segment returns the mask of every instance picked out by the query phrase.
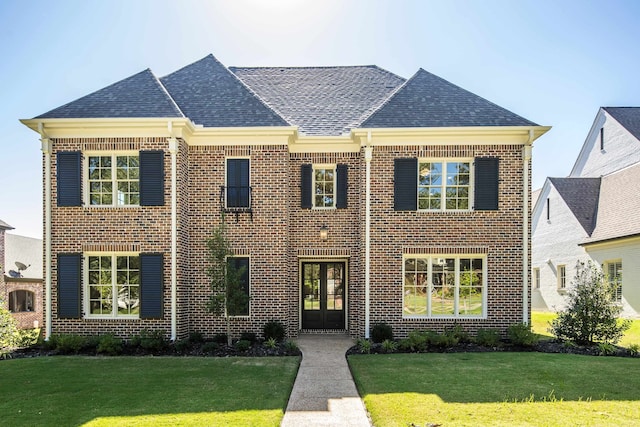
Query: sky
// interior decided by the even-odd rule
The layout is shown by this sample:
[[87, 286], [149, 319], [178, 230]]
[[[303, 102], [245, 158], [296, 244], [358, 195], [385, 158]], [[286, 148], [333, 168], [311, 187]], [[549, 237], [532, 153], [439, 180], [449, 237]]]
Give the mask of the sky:
[[506, 0], [177, 0], [56, 0], [0, 0], [0, 134], [0, 219], [14, 227], [13, 234], [42, 238], [42, 158], [39, 136], [18, 121], [32, 118], [148, 68], [159, 78], [213, 53], [225, 66], [308, 66], [377, 65], [407, 79], [422, 68], [551, 130], [533, 143], [533, 189], [540, 188], [546, 177], [568, 176], [600, 106], [640, 106], [640, 0]]

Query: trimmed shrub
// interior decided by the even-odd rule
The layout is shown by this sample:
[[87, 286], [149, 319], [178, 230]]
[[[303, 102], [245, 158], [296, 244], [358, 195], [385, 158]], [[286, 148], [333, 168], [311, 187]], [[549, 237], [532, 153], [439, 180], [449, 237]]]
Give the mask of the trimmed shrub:
[[197, 331], [193, 331], [195, 332], [190, 332], [189, 337], [189, 341], [192, 343], [202, 343], [205, 341], [202, 333]]
[[139, 347], [147, 351], [158, 351], [164, 349], [168, 343], [165, 338], [166, 331], [162, 330], [156, 330], [142, 329], [139, 335], [134, 336], [131, 341], [131, 345]]
[[464, 330], [462, 326], [458, 324], [456, 324], [453, 326], [445, 329], [444, 335], [450, 338], [451, 342], [456, 341], [454, 345], [458, 343], [467, 343], [471, 341], [470, 334]]
[[479, 328], [477, 332], [476, 341], [477, 344], [488, 347], [497, 347], [500, 343], [500, 334], [497, 329], [489, 328]]
[[118, 338], [111, 334], [99, 336], [98, 344], [95, 351], [99, 354], [117, 355], [122, 353], [123, 345], [122, 339]]
[[293, 353], [298, 352], [299, 349], [295, 341], [291, 340], [285, 340], [284, 342], [284, 346], [288, 353]]
[[264, 339], [267, 340], [270, 338], [274, 338], [279, 342], [283, 341], [285, 337], [285, 327], [281, 322], [274, 320], [268, 322], [264, 325], [263, 330]]
[[523, 323], [519, 323], [508, 326], [508, 336], [512, 343], [516, 345], [525, 346], [529, 347], [535, 345], [539, 340], [538, 335], [533, 332], [531, 326]]
[[253, 344], [253, 343], [257, 342], [257, 337], [256, 333], [252, 332], [242, 332], [240, 336], [240, 340], [244, 340], [248, 341]]
[[176, 340], [173, 344], [174, 349], [179, 353], [183, 353], [189, 350], [192, 346], [192, 342], [188, 339], [184, 339], [180, 340]]
[[374, 325], [371, 331], [371, 337], [374, 343], [381, 343], [387, 340], [392, 340], [394, 339], [392, 327], [384, 322], [382, 322]]
[[246, 351], [250, 349], [252, 345], [253, 344], [249, 341], [247, 340], [240, 340], [235, 343], [235, 348], [239, 351]]
[[52, 335], [51, 339], [55, 344], [54, 348], [62, 354], [78, 354], [81, 350], [87, 346], [87, 338], [84, 336], [72, 334], [62, 334], [54, 336]]
[[228, 340], [228, 337], [226, 333], [219, 333], [214, 335], [212, 341], [219, 344], [227, 344]]
[[[203, 352], [208, 353], [213, 353], [219, 349], [220, 345], [220, 343], [213, 341], [209, 342], [207, 342], [203, 344], [202, 349]], [[226, 338], [224, 342], [226, 343]]]

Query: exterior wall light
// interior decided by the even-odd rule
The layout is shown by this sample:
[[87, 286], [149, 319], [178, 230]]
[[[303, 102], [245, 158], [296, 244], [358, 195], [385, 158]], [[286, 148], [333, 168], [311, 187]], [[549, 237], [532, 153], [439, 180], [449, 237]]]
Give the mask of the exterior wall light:
[[326, 225], [322, 225], [320, 229], [320, 237], [321, 241], [326, 242], [328, 239], [328, 228]]

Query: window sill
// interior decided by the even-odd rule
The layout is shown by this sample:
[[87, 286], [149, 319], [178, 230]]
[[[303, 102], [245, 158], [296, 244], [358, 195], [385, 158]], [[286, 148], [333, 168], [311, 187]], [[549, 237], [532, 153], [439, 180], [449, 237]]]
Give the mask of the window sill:
[[416, 321], [435, 320], [439, 320], [437, 321], [443, 320], [458, 321], [463, 320], [468, 321], [481, 320], [485, 320], [488, 318], [485, 316], [403, 316], [402, 319], [404, 321]]

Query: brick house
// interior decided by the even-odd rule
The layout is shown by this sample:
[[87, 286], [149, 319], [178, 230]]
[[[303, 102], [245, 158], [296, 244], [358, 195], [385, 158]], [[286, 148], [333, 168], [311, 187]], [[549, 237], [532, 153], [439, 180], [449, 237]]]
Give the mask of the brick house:
[[205, 242], [225, 211], [236, 264], [247, 267], [243, 278], [250, 301], [234, 318], [234, 333], [260, 331], [268, 320], [281, 320], [291, 337], [303, 331], [323, 332], [346, 331], [353, 336], [367, 336], [374, 323], [387, 322], [399, 337], [416, 328], [442, 329], [458, 323], [473, 333], [479, 327], [506, 329], [508, 325], [529, 320], [529, 253], [530, 155], [532, 142], [548, 130], [421, 69], [408, 80], [375, 66], [227, 68], [211, 55], [159, 79], [149, 69], [23, 123], [41, 135], [44, 165], [45, 233], [45, 280], [47, 292], [47, 333], [115, 333], [127, 337], [144, 328], [165, 329], [173, 340], [196, 330], [210, 336], [224, 330], [224, 320], [205, 311], [209, 291]]
[[4, 307], [11, 312], [16, 321], [18, 328], [23, 329], [39, 328], [43, 326], [44, 317], [43, 308], [44, 295], [43, 288], [42, 263], [42, 240], [6, 232], [14, 229], [8, 224], [0, 219], [0, 300], [4, 303]]

